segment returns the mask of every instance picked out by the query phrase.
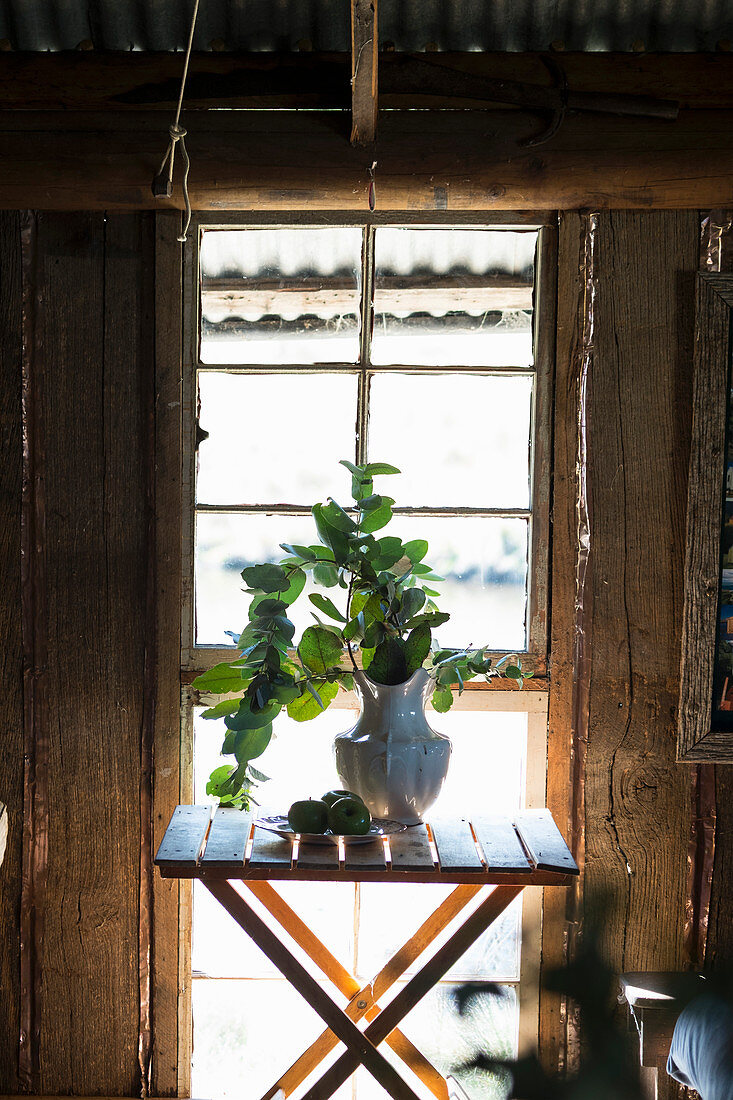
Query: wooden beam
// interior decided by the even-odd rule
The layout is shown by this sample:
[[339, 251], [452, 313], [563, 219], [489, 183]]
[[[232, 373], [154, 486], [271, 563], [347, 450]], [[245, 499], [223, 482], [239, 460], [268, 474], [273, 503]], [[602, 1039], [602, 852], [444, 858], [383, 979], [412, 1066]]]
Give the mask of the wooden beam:
[[372, 144], [376, 138], [378, 111], [378, 45], [377, 0], [351, 0], [351, 65], [352, 119], [351, 142], [356, 145]]
[[[733, 203], [733, 148], [721, 138], [732, 127], [732, 112], [686, 111], [674, 122], [571, 114], [554, 138], [540, 148], [526, 148], [520, 142], [538, 131], [538, 116], [519, 112], [409, 112], [384, 112], [381, 123], [379, 150], [379, 211], [436, 212], [513, 211], [602, 208], [712, 208]], [[190, 189], [194, 209], [212, 211], [289, 212], [367, 211], [368, 167], [363, 151], [349, 146], [348, 133], [332, 112], [212, 112], [197, 127], [189, 123]], [[0, 207], [15, 209], [131, 209], [157, 206], [149, 187], [167, 141], [167, 129], [156, 114], [64, 116], [76, 128], [59, 131], [50, 116], [19, 112], [0, 116]], [[158, 210], [183, 206], [177, 176], [172, 199], [157, 201]]]
[[[463, 312], [530, 310], [532, 306], [532, 287], [515, 277], [466, 275], [448, 278], [388, 276], [381, 277], [377, 284], [376, 305], [378, 312], [444, 312], [448, 310]], [[301, 277], [294, 286], [283, 286], [280, 280], [213, 278], [204, 280], [202, 290], [202, 305], [204, 313], [239, 315], [244, 311], [257, 315], [317, 312], [321, 310], [352, 312], [358, 306], [355, 283], [339, 277]]]
[[[59, 111], [114, 109], [116, 113], [146, 109], [166, 112], [175, 107], [180, 85], [182, 55], [174, 53], [102, 53], [78, 52], [31, 54], [5, 52], [0, 55], [0, 110]], [[185, 112], [215, 107], [349, 109], [350, 53], [194, 53], [186, 85]], [[682, 109], [733, 109], [733, 53], [718, 53], [650, 54], [563, 53], [559, 56], [571, 94], [596, 93], [606, 96], [635, 96], [678, 100]], [[492, 102], [489, 82], [521, 82], [550, 90], [553, 81], [539, 53], [447, 53], [414, 55], [382, 52], [379, 57], [379, 99], [382, 109], [408, 109], [418, 104], [421, 108], [483, 107]]]

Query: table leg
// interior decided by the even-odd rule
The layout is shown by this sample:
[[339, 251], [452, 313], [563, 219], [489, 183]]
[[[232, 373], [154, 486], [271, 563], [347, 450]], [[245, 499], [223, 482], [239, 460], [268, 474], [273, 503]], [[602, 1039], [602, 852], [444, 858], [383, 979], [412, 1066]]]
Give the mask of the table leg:
[[[457, 914], [485, 887], [465, 885], [456, 887], [382, 969], [372, 983], [362, 988], [268, 882], [250, 881], [245, 884], [343, 994], [352, 998], [346, 1010], [351, 1019], [357, 1020], [365, 1016], [371, 1021], [376, 1018], [381, 1010], [375, 1002], [376, 998], [383, 995]], [[338, 1038], [328, 1029], [317, 1039], [264, 1096], [262, 1100], [270, 1100], [274, 1089], [282, 1088], [287, 1096], [311, 1073], [337, 1044]], [[439, 1100], [447, 1100], [447, 1088], [444, 1078], [435, 1068], [399, 1030], [395, 1029], [386, 1040], [392, 1048]]]
[[[355, 1056], [354, 1069], [360, 1063], [364, 1065], [394, 1100], [419, 1100], [416, 1094], [366, 1036], [328, 995], [319, 984], [268, 927], [227, 880], [202, 879], [212, 894], [296, 989], [318, 1013], [329, 1027]], [[323, 1100], [331, 1096], [336, 1087], [330, 1091], [322, 1093]]]
[[[496, 887], [492, 893], [475, 911], [422, 969], [402, 989], [363, 1034], [376, 1045], [382, 1042], [405, 1016], [445, 974], [471, 945], [523, 890], [522, 885]], [[351, 1050], [347, 1050], [321, 1078], [306, 1093], [303, 1100], [328, 1100], [358, 1066], [358, 1059]]]

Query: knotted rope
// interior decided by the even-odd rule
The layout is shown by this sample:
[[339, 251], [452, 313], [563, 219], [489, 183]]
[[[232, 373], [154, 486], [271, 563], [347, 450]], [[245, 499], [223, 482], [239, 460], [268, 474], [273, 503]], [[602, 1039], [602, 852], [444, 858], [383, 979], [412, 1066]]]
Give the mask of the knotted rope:
[[190, 161], [185, 145], [186, 129], [180, 125], [180, 117], [199, 5], [199, 0], [195, 0], [189, 34], [175, 119], [169, 130], [170, 141], [158, 171], [152, 182], [152, 192], [155, 197], [171, 197], [173, 190], [173, 178], [176, 146], [180, 145], [183, 169], [182, 189], [186, 215], [183, 231], [177, 240], [182, 243], [186, 241], [192, 213], [188, 190], [188, 180]]

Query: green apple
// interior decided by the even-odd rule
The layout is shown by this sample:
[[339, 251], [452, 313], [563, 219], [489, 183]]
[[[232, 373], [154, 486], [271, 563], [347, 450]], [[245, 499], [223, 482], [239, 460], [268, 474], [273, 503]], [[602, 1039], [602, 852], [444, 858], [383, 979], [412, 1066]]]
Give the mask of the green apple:
[[348, 796], [336, 800], [328, 811], [328, 824], [333, 833], [346, 836], [364, 835], [370, 831], [371, 817], [369, 810], [358, 797]]
[[308, 799], [294, 802], [288, 812], [288, 823], [295, 833], [307, 833], [320, 834], [324, 833], [328, 827], [328, 814], [329, 808], [324, 801]]
[[338, 800], [342, 798], [348, 798], [355, 799], [360, 802], [363, 802], [359, 795], [347, 790], [329, 790], [322, 796], [322, 800], [330, 808]]

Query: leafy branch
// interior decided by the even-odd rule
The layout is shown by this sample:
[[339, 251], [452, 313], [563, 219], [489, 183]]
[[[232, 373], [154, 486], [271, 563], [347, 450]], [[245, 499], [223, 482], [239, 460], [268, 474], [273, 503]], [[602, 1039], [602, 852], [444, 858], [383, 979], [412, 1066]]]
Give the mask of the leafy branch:
[[[263, 780], [251, 763], [264, 752], [272, 736], [272, 723], [284, 708], [294, 721], [309, 721], [328, 707], [341, 688], [352, 690], [354, 672], [360, 672], [355, 653], [360, 652], [361, 668], [376, 682], [395, 685], [404, 682], [423, 665], [436, 682], [432, 705], [441, 712], [450, 708], [456, 683], [460, 694], [467, 679], [503, 675], [521, 686], [526, 676], [517, 657], [494, 662], [485, 649], [436, 649], [432, 631], [450, 619], [434, 602], [441, 579], [425, 561], [429, 544], [420, 538], [404, 543], [395, 536], [376, 537], [392, 520], [394, 499], [374, 492], [373, 477], [400, 473], [386, 462], [357, 465], [342, 461], [351, 474], [353, 504], [347, 511], [332, 498], [311, 508], [320, 542], [312, 545], [280, 544], [286, 555], [279, 563], [264, 563], [245, 568], [241, 574], [250, 595], [249, 623], [235, 639], [239, 653], [234, 660], [219, 664], [196, 678], [193, 687], [202, 693], [229, 696], [203, 713], [206, 719], [223, 719], [227, 730], [221, 752], [235, 760], [214, 770], [205, 789], [227, 806], [249, 807], [254, 783]], [[307, 627], [293, 653], [294, 626], [287, 611], [303, 592], [309, 572], [319, 588], [346, 590], [345, 612], [323, 591], [309, 594], [315, 625]], [[343, 654], [348, 655], [351, 670], [342, 667]]]

